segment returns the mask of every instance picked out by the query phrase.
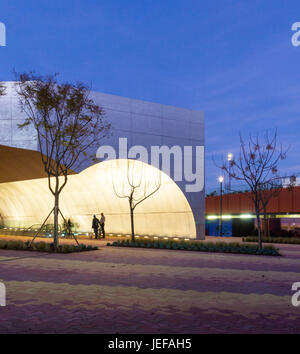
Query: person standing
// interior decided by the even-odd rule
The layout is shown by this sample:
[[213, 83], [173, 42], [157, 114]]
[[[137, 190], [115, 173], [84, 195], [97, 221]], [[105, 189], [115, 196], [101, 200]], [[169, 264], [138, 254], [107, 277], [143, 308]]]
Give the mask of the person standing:
[[71, 221], [70, 218], [69, 218], [67, 222], [67, 236], [70, 237], [71, 237], [72, 233], [72, 226], [73, 226]]
[[[105, 222], [105, 217], [103, 213], [101, 213], [100, 224], [102, 236], [102, 238], [105, 238], [105, 228], [104, 230]], [[100, 237], [101, 239], [101, 235], [100, 233]]]
[[94, 231], [95, 235], [95, 239], [98, 239], [98, 233], [99, 225], [100, 221], [99, 220], [96, 216], [97, 215], [94, 215], [92, 223], [92, 227]]

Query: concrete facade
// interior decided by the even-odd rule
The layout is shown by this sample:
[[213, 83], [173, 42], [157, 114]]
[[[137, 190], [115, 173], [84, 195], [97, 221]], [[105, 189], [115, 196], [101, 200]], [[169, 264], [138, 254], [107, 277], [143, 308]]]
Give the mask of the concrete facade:
[[13, 147], [22, 148], [33, 150], [37, 150], [37, 140], [36, 133], [33, 127], [28, 127], [23, 130], [18, 129], [18, 124], [24, 122], [25, 114], [20, 111], [19, 100], [15, 90], [13, 81], [6, 83], [6, 95], [1, 97], [0, 98], [0, 145], [4, 145]]
[[[204, 114], [202, 112], [149, 102], [121, 97], [97, 92], [93, 92], [91, 96], [104, 110], [106, 119], [112, 126], [112, 136], [103, 140], [103, 145], [111, 145], [118, 151], [119, 138], [126, 137], [128, 140], [128, 149], [134, 145], [143, 145], [149, 152], [152, 146], [179, 146], [183, 149], [184, 146], [204, 146]], [[35, 131], [31, 128], [22, 131], [17, 128], [17, 124], [23, 122], [25, 115], [20, 110], [18, 103], [18, 98], [14, 90], [13, 83], [7, 83], [7, 92], [6, 96], [0, 98], [0, 144], [11, 146], [37, 150], [37, 141]], [[182, 181], [175, 181], [184, 193], [190, 205], [194, 215], [196, 227], [197, 238], [204, 238], [205, 228], [205, 200], [204, 185], [202, 190], [198, 192], [186, 192], [185, 187], [188, 182], [183, 179]], [[90, 166], [90, 161], [86, 160], [82, 165], [82, 170]], [[174, 171], [171, 167], [170, 178], [174, 178]], [[201, 157], [203, 165], [204, 167], [204, 157]], [[194, 166], [197, 161], [193, 161]]]

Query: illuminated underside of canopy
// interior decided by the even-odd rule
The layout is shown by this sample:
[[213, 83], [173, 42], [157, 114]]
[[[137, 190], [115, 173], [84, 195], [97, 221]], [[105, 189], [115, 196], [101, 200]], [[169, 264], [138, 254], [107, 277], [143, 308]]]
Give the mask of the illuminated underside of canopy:
[[[79, 224], [79, 231], [91, 232], [92, 215], [103, 212], [106, 217], [106, 232], [116, 234], [130, 234], [130, 212], [128, 200], [117, 196], [115, 190], [119, 194], [126, 191], [128, 160], [109, 160], [94, 165], [78, 174], [69, 176], [67, 185], [63, 190], [60, 197], [60, 208], [66, 218], [71, 218], [72, 222]], [[151, 191], [151, 183], [160, 175], [161, 185], [157, 192], [137, 206], [134, 213], [136, 235], [148, 235], [188, 237], [196, 238], [196, 228], [193, 213], [187, 200], [183, 193], [174, 181], [164, 173], [159, 171], [154, 167], [139, 161], [134, 161], [134, 167], [138, 172], [135, 176], [140, 174]], [[48, 188], [48, 178], [37, 179], [0, 184], [0, 211], [3, 225], [10, 227], [28, 227], [34, 224], [41, 224], [49, 213], [53, 206], [54, 198]]]

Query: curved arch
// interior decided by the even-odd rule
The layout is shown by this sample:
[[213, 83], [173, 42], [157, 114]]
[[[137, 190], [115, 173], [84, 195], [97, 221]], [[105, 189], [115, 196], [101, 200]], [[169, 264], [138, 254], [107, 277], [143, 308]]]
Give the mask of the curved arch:
[[[60, 201], [60, 208], [66, 217], [71, 217], [72, 221], [79, 223], [80, 231], [91, 231], [91, 220], [93, 215], [104, 211], [106, 218], [106, 229], [108, 233], [121, 234], [130, 234], [129, 200], [117, 197], [114, 191], [112, 180], [119, 186], [124, 182], [124, 170], [129, 160], [108, 160], [94, 165], [75, 175], [70, 175], [68, 182], [61, 194]], [[136, 207], [135, 214], [135, 230], [137, 235], [157, 235], [161, 236], [196, 237], [196, 230], [194, 218], [191, 208], [184, 194], [174, 181], [166, 173], [161, 172], [161, 186], [157, 192]], [[26, 227], [36, 223], [41, 223], [48, 214], [53, 204], [53, 197], [48, 188], [47, 178], [30, 180], [0, 184], [0, 211], [6, 224], [10, 226], [19, 226]], [[159, 170], [154, 167], [143, 162], [134, 160], [138, 167], [143, 170], [144, 175], [150, 183]]]

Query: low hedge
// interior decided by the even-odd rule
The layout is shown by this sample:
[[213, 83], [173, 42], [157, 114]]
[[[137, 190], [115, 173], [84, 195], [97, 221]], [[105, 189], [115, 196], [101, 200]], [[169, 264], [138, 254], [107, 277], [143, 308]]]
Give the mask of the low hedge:
[[266, 246], [259, 250], [257, 246], [239, 243], [211, 242], [187, 241], [160, 240], [139, 239], [134, 242], [128, 240], [124, 240], [116, 241], [112, 243], [107, 243], [107, 246], [124, 247], [149, 248], [179, 250], [191, 251], [214, 252], [226, 253], [247, 254], [279, 256], [280, 255], [277, 249], [273, 246]]
[[[270, 243], [289, 244], [300, 244], [300, 238], [290, 237], [262, 237], [262, 242], [265, 243]], [[243, 242], [258, 242], [258, 237], [254, 236], [247, 236], [247, 237], [242, 238]]]
[[[42, 242], [34, 242], [30, 247], [30, 241], [12, 240], [0, 240], [0, 249], [15, 250], [33, 251], [46, 252], [50, 252], [48, 253], [54, 252], [54, 244], [47, 242], [40, 241]], [[77, 245], [66, 244], [62, 244], [58, 246], [57, 253], [67, 253], [87, 251], [96, 250], [99, 248], [96, 246], [92, 246], [83, 244]]]

